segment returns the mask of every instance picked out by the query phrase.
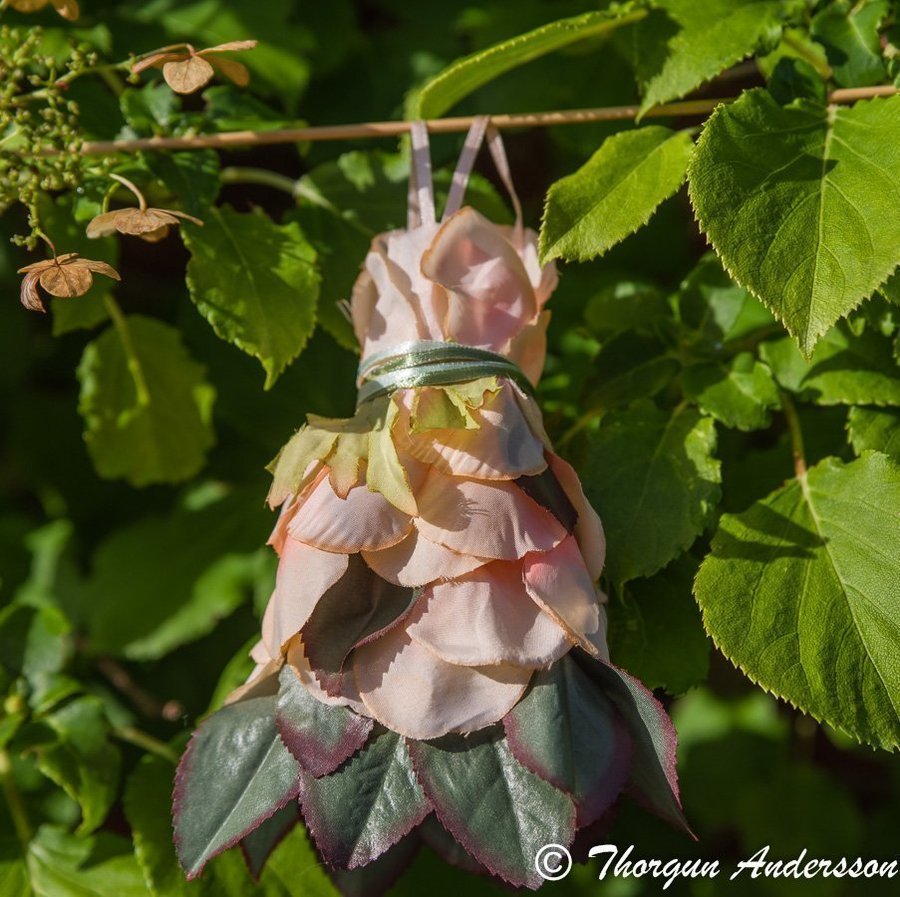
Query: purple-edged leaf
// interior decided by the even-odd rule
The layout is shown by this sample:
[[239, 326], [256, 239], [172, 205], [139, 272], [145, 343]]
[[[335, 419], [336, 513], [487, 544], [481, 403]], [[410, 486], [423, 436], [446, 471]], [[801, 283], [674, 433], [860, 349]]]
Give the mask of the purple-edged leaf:
[[420, 823], [431, 809], [417, 781], [404, 740], [395, 733], [380, 728], [359, 753], [336, 772], [318, 779], [304, 773], [301, 777], [300, 800], [303, 816], [318, 848], [327, 862], [337, 867], [354, 869], [368, 864], [383, 854]]
[[537, 475], [527, 475], [518, 477], [515, 482], [531, 499], [551, 513], [564, 527], [569, 534], [573, 532], [578, 519], [578, 514], [552, 470], [549, 467]]
[[248, 869], [253, 879], [258, 881], [267, 860], [275, 849], [301, 819], [297, 802], [292, 800], [264, 821], [241, 841], [241, 850]]
[[417, 833], [412, 833], [375, 860], [364, 867], [351, 870], [329, 869], [328, 874], [336, 888], [344, 897], [383, 897], [410, 866], [421, 846]]
[[290, 666], [285, 666], [280, 673], [280, 686], [277, 703], [276, 722], [282, 740], [306, 772], [317, 778], [332, 772], [364, 745], [372, 731], [373, 721], [357, 714], [345, 707], [327, 705], [315, 699], [303, 685]]
[[340, 694], [344, 662], [353, 649], [380, 636], [406, 617], [419, 597], [419, 590], [394, 585], [381, 578], [357, 555], [351, 555], [346, 572], [319, 600], [310, 618], [301, 631], [305, 654], [318, 679], [330, 694]]
[[633, 741], [634, 749], [629, 785], [629, 789], [637, 799], [670, 824], [693, 835], [683, 813], [680, 801], [676, 765], [676, 752], [677, 736], [673, 725], [663, 706], [638, 680], [612, 665], [585, 657], [578, 660], [583, 669], [599, 684], [621, 713]]
[[503, 720], [509, 748], [520, 763], [543, 779], [570, 794], [576, 801], [578, 828], [588, 825], [602, 816], [612, 805], [625, 785], [631, 765], [632, 747], [631, 740], [620, 713], [600, 687], [569, 655], [536, 674], [526, 695]]
[[574, 840], [575, 810], [572, 800], [564, 793], [523, 767], [511, 753], [501, 730], [495, 729], [464, 737], [450, 736], [431, 742], [408, 741], [417, 776], [441, 823], [488, 871], [515, 886], [539, 887], [543, 881], [535, 868], [535, 855], [542, 846], [551, 842], [568, 846]]
[[419, 828], [419, 832], [422, 842], [432, 849], [436, 854], [448, 864], [473, 874], [489, 875], [488, 870], [479, 862], [460, 844], [453, 837], [441, 824], [433, 813], [428, 816]]
[[194, 734], [179, 764], [174, 793], [175, 842], [179, 859], [189, 879], [196, 878], [210, 858], [237, 843], [296, 796], [299, 788], [300, 766], [279, 738], [275, 722], [276, 699], [262, 696], [226, 706], [207, 719]]

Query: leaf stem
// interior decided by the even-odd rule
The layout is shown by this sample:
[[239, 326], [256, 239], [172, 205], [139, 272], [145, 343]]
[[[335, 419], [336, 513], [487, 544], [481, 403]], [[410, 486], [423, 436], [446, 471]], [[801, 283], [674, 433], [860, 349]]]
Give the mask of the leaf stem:
[[128, 367], [135, 385], [138, 403], [142, 407], [148, 406], [151, 401], [151, 395], [132, 338], [126, 318], [118, 304], [112, 296], [108, 294], [104, 296], [104, 302], [116, 329], [120, 337], [127, 360]]
[[782, 390], [781, 395], [782, 408], [789, 430], [792, 448], [795, 475], [798, 480], [803, 480], [807, 472], [803, 435], [796, 406], [790, 395]]
[[0, 782], [8, 810], [18, 837], [23, 846], [27, 846], [31, 840], [33, 833], [24, 802], [13, 778], [10, 757], [5, 751], [0, 751]]
[[285, 175], [264, 169], [252, 167], [231, 166], [221, 170], [220, 175], [221, 184], [236, 184], [240, 183], [267, 186], [286, 193], [296, 200], [299, 194], [298, 186], [300, 182]]
[[174, 765], [178, 765], [179, 757], [167, 744], [153, 736], [133, 726], [127, 726], [112, 730], [113, 735], [122, 741], [143, 749], [170, 762]]

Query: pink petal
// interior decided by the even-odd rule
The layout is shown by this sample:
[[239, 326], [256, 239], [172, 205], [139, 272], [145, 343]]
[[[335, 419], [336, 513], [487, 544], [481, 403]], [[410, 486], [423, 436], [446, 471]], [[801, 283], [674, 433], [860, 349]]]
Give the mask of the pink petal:
[[420, 516], [414, 520], [417, 528], [425, 537], [460, 553], [513, 561], [531, 551], [544, 552], [558, 544], [566, 535], [565, 529], [554, 517], [531, 499], [514, 483], [506, 481], [482, 481], [449, 477], [433, 469], [425, 479], [416, 497]]
[[504, 663], [533, 668], [546, 666], [566, 653], [572, 646], [565, 632], [529, 598], [523, 582], [521, 562], [496, 561], [454, 581], [432, 585], [425, 593], [427, 603], [417, 621], [408, 626], [409, 635], [446, 662], [468, 666], [480, 666]]
[[227, 705], [251, 698], [268, 696], [277, 693], [278, 687], [278, 675], [283, 664], [283, 660], [279, 658], [257, 663], [254, 669], [244, 684], [235, 689], [228, 694], [223, 702]]
[[539, 437], [535, 436], [520, 409], [510, 384], [503, 383], [500, 390], [488, 398], [483, 406], [470, 412], [479, 425], [478, 429], [435, 429], [416, 434], [409, 433], [412, 389], [398, 397], [400, 410], [394, 431], [401, 449], [419, 460], [453, 476], [474, 478], [511, 480], [523, 475], [533, 475], [545, 469], [544, 447]]
[[600, 519], [588, 501], [584, 493], [578, 476], [572, 466], [555, 454], [549, 452], [547, 462], [578, 513], [578, 521], [574, 533], [591, 577], [595, 582], [602, 572], [606, 551], [606, 540]]
[[297, 509], [288, 527], [288, 532], [293, 538], [328, 551], [348, 553], [384, 548], [397, 543], [411, 530], [411, 518], [391, 505], [381, 493], [371, 492], [364, 484], [351, 488], [345, 500], [336, 495], [327, 477], [322, 477]]
[[533, 319], [538, 310], [533, 288], [521, 259], [512, 245], [499, 228], [470, 207], [465, 207], [444, 223], [422, 260], [422, 273], [450, 291], [450, 302], [443, 337], [466, 344], [500, 351], [525, 324]]
[[[558, 274], [555, 263], [551, 262], [542, 267], [539, 261], [538, 244], [538, 235], [530, 229], [525, 229], [523, 245], [518, 248], [518, 252], [534, 290], [538, 308], [542, 308], [556, 288], [558, 283]], [[512, 243], [512, 229], [510, 229], [508, 238]]]
[[354, 668], [357, 685], [368, 713], [390, 729], [407, 737], [425, 740], [439, 737], [450, 732], [472, 732], [498, 721], [515, 705], [527, 687], [532, 671], [505, 664], [487, 667], [467, 667], [448, 664], [415, 641], [401, 628], [355, 651]]
[[523, 568], [525, 587], [530, 597], [542, 608], [590, 653], [595, 654], [596, 650], [590, 641], [590, 637], [598, 632], [600, 627], [600, 602], [595, 585], [589, 574], [574, 536], [569, 536], [550, 552], [528, 554], [524, 559]]
[[399, 585], [413, 587], [426, 585], [440, 579], [455, 578], [471, 571], [488, 561], [484, 558], [461, 554], [429, 540], [414, 530], [396, 545], [374, 552], [363, 552], [364, 561], [383, 579]]
[[278, 567], [276, 578], [276, 585], [265, 612], [262, 625], [262, 637], [272, 657], [279, 656], [284, 645], [305, 625], [322, 595], [339, 580], [348, 568], [348, 554], [324, 551], [289, 537], [285, 543]]
[[550, 319], [550, 311], [544, 311], [536, 319], [525, 326], [511, 341], [506, 354], [510, 359], [516, 363], [531, 383], [536, 386], [542, 374], [546, 356], [547, 340], [546, 334]]

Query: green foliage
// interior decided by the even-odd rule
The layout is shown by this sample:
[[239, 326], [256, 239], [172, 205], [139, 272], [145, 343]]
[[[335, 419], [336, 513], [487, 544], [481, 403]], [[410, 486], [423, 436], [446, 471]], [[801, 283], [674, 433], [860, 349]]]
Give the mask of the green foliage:
[[827, 329], [872, 294], [897, 266], [900, 224], [892, 211], [898, 199], [898, 161], [892, 149], [900, 139], [900, 97], [872, 100], [847, 108], [821, 106], [800, 100], [782, 109], [763, 89], [745, 93], [736, 103], [720, 107], [707, 123], [700, 138], [690, 172], [690, 194], [698, 219], [731, 274], [768, 305], [798, 342], [802, 352], [808, 356]]
[[[776, 855], [894, 854], [900, 825], [898, 757], [855, 744], [897, 747], [898, 532], [900, 433], [897, 97], [827, 105], [832, 89], [891, 85], [899, 75], [897, 9], [883, 0], [667, 0], [621, 4], [550, 0], [454, 4], [384, 0], [247, 4], [237, 0], [82, 0], [79, 23], [64, 22], [49, 5], [37, 15], [0, 11], [1, 207], [19, 201], [1, 220], [0, 389], [0, 894], [8, 897], [273, 897], [389, 892], [394, 897], [500, 894], [433, 817], [423, 828], [425, 848], [404, 839], [364, 872], [329, 873], [315, 847], [362, 859], [394, 841], [424, 813], [423, 789], [441, 800], [443, 822], [515, 882], [534, 878], [534, 843], [565, 838], [571, 807], [603, 809], [603, 788], [628, 775], [627, 790], [676, 827], [696, 830], [697, 845], [623, 801], [607, 838], [644, 856], [740, 860], [768, 842]], [[545, 210], [541, 251], [560, 265], [539, 399], [555, 449], [575, 465], [609, 539], [604, 575], [612, 662], [661, 692], [676, 722], [684, 814], [673, 786], [674, 741], [658, 703], [632, 677], [602, 664], [564, 664], [544, 673], [514, 713], [520, 730], [489, 737], [463, 769], [451, 739], [408, 756], [403, 741], [345, 709], [313, 702], [288, 669], [279, 698], [274, 675], [254, 699], [218, 710], [254, 667], [248, 658], [274, 578], [264, 467], [309, 412], [339, 418], [352, 414], [358, 342], [343, 309], [373, 236], [406, 225], [406, 142], [333, 142], [80, 156], [65, 147], [76, 141], [195, 135], [444, 114], [635, 106], [730, 97], [707, 121], [670, 117], [638, 128], [619, 120], [503, 133], [528, 226]], [[198, 48], [252, 37], [249, 86], [216, 80], [189, 99], [175, 96], [156, 69], [131, 77], [131, 56], [184, 40]], [[71, 252], [114, 265], [123, 281], [100, 278], [86, 295], [46, 301], [50, 320], [19, 310], [15, 270], [53, 254]], [[208, 862], [201, 878], [186, 882], [176, 854], [170, 813], [175, 761], [196, 723], [211, 713], [191, 751], [216, 796], [187, 820], [182, 850], [195, 870], [264, 813], [287, 800], [249, 839]], [[124, 234], [88, 240], [84, 229], [93, 216], [137, 202], [110, 174], [133, 180], [151, 205], [199, 217], [152, 244]], [[510, 224], [511, 212], [490, 181], [474, 173], [467, 199], [490, 219]], [[462, 137], [435, 133], [432, 141], [439, 209]], [[597, 893], [596, 864], [547, 887], [562, 897]], [[616, 763], [613, 705], [638, 753], [630, 769]], [[568, 706], [547, 706], [544, 678], [565, 678]], [[312, 845], [289, 786], [301, 768]], [[617, 881], [628, 897], [658, 894], [659, 881]], [[670, 889], [688, 897], [708, 897], [709, 884], [684, 880]], [[238, 793], [246, 781], [260, 782], [264, 808]], [[764, 882], [760, 894], [793, 895], [795, 883]], [[347, 618], [325, 604], [311, 629]], [[6, 240], [16, 232], [34, 237], [30, 256]], [[891, 895], [893, 881], [871, 882], [866, 893]], [[308, 724], [298, 736], [284, 722], [307, 714]], [[816, 895], [855, 894], [827, 881]], [[564, 790], [534, 784], [537, 767]], [[677, 195], [687, 167], [691, 203]], [[233, 750], [242, 728], [254, 750]]]

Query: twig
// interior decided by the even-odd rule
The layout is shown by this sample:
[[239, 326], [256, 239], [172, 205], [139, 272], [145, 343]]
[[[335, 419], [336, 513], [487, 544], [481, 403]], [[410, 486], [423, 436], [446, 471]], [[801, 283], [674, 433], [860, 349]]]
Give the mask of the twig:
[[[151, 150], [189, 150], [209, 148], [217, 149], [301, 142], [396, 137], [406, 133], [411, 125], [409, 121], [384, 121], [365, 123], [256, 131], [248, 130], [217, 133], [86, 142], [78, 149], [84, 155], [103, 155]], [[640, 109], [638, 105], [518, 114], [502, 114], [491, 117], [492, 124], [501, 129], [551, 126], [606, 121], [637, 119]], [[653, 107], [645, 113], [646, 117], [687, 117], [709, 114], [720, 104], [733, 102], [737, 97], [682, 101]], [[891, 85], [834, 90], [828, 100], [836, 104], [850, 103], [860, 99], [893, 96], [899, 89]], [[428, 126], [431, 133], [461, 132], [468, 129], [474, 120], [473, 115], [429, 120]], [[57, 155], [59, 150], [46, 150], [45, 155]]]
[[129, 726], [112, 730], [112, 735], [121, 740], [145, 750], [170, 762], [174, 765], [178, 764], [178, 755], [167, 744], [143, 731]]
[[128, 670], [112, 657], [102, 656], [96, 658], [96, 667], [110, 682], [115, 688], [128, 698], [142, 715], [152, 718], [161, 718], [171, 722], [177, 719], [182, 715], [183, 709], [178, 701], [162, 701], [142, 688], [132, 677]]

